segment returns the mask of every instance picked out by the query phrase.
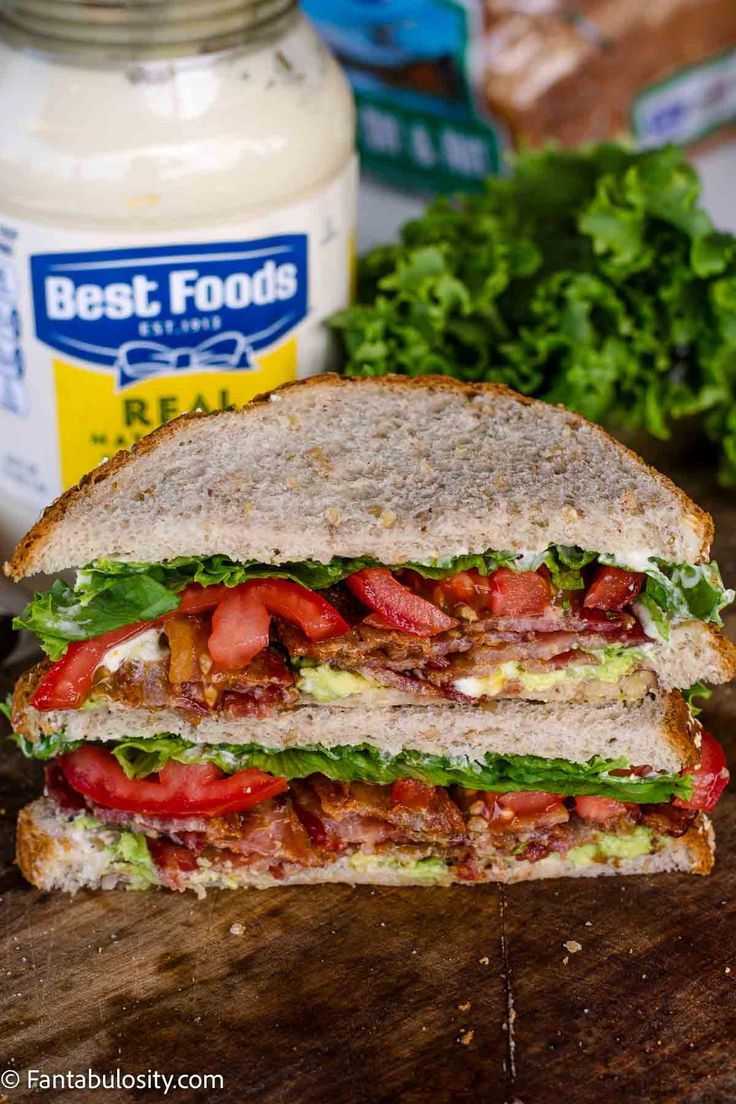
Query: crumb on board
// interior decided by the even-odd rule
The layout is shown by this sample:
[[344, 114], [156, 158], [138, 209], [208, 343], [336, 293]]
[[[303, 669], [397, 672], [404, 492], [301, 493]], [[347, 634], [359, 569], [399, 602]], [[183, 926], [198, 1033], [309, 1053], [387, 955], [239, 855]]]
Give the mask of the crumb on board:
[[237, 936], [242, 936], [245, 932], [245, 928], [242, 923], [236, 922], [231, 925], [229, 929], [230, 934]]
[[484, 956], [478, 959], [479, 963], [480, 964], [485, 966], [489, 965], [490, 961], [490, 960], [488, 956]]
[[563, 943], [563, 945], [570, 954], [574, 954], [582, 951], [582, 944], [575, 940], [569, 940]]
[[457, 1041], [462, 1045], [467, 1046], [472, 1042], [474, 1035], [474, 1031], [471, 1029], [465, 1031], [460, 1034]]
[[471, 1007], [471, 1001], [465, 1001], [467, 1002], [461, 1003], [457, 1006], [459, 1011], [465, 1012], [469, 1011]]

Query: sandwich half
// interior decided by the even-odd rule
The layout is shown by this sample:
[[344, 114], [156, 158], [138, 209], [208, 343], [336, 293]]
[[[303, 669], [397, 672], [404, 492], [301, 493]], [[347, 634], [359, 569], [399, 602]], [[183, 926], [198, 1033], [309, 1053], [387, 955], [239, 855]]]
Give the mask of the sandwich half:
[[17, 623], [36, 633], [49, 658], [19, 681], [10, 711], [18, 742], [25, 754], [47, 760], [46, 796], [21, 814], [17, 855], [27, 877], [45, 887], [163, 884], [177, 889], [332, 880], [420, 884], [673, 869], [708, 872], [714, 847], [707, 818], [728, 778], [721, 747], [697, 725], [677, 688], [727, 681], [736, 673], [736, 648], [720, 633], [720, 611], [732, 599], [709, 556], [711, 520], [662, 476], [584, 419], [493, 385], [463, 385], [444, 378], [356, 380], [325, 376], [275, 391], [237, 411], [181, 417], [97, 469], [49, 508], [5, 568], [13, 578], [77, 568], [76, 580], [37, 594]]
[[[19, 740], [26, 753], [47, 759], [45, 796], [20, 812], [17, 858], [26, 877], [39, 887], [61, 889], [164, 886], [178, 890], [338, 881], [415, 885], [520, 881], [537, 878], [678, 870], [706, 875], [712, 867], [714, 844], [708, 817], [729, 777], [719, 744], [694, 721], [682, 696], [673, 692], [628, 702], [559, 705], [516, 700], [472, 707], [449, 707], [462, 713], [448, 731], [441, 722], [410, 747], [391, 754], [379, 738], [367, 743], [359, 729], [331, 740], [316, 727], [285, 734], [285, 743], [195, 743], [173, 736], [75, 743], [60, 737], [31, 746]], [[390, 733], [390, 709], [381, 710], [381, 719]]]

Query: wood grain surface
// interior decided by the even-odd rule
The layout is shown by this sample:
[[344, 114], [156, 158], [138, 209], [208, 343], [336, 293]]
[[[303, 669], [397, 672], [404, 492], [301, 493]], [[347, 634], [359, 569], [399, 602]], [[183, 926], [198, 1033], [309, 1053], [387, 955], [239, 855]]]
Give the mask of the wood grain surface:
[[[405, 889], [323, 887], [210, 894], [205, 901], [166, 893], [80, 893], [75, 899], [40, 893], [25, 885], [11, 861], [14, 814], [40, 789], [40, 770], [6, 747], [0, 760], [2, 873], [0, 884], [0, 1068], [18, 1070], [22, 1085], [0, 1091], [0, 1101], [114, 1102], [163, 1100], [237, 1104], [409, 1104], [460, 1100], [482, 1104], [620, 1104], [731, 1104], [736, 1098], [736, 795], [726, 794], [715, 816], [718, 847], [717, 871], [708, 879], [674, 875], [641, 878], [558, 881], [504, 888]], [[23, 1088], [28, 1068], [54, 1073], [91, 1068], [99, 1072], [221, 1073], [223, 1089], [163, 1091], [31, 1091]], [[716, 517], [716, 551], [727, 582], [736, 583], [736, 501], [714, 487], [708, 459], [682, 441], [654, 458]], [[736, 763], [736, 689], [718, 690], [705, 715]], [[736, 615], [731, 615], [729, 632], [736, 636]]]

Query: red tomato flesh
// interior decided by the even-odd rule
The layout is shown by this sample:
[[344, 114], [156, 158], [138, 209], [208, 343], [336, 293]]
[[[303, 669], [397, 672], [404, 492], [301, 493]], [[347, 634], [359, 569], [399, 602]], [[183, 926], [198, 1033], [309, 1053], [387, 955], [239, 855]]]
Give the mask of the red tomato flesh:
[[212, 609], [230, 593], [235, 589], [221, 585], [213, 585], [205, 587], [199, 584], [194, 583], [187, 586], [181, 593], [179, 607], [170, 613], [164, 615], [163, 620], [179, 616], [183, 614], [193, 614], [205, 612]]
[[459, 606], [467, 606], [479, 614], [489, 607], [491, 588], [490, 576], [483, 576], [475, 569], [470, 569], [440, 580], [429, 580], [410, 570], [402, 571], [402, 578], [411, 588], [429, 599], [444, 610], [452, 610]]
[[522, 792], [511, 792], [495, 795], [496, 801], [504, 808], [512, 810], [516, 816], [523, 817], [536, 818], [547, 814], [556, 810], [558, 806], [562, 806], [563, 799], [561, 795], [542, 791], [526, 791]]
[[38, 710], [71, 709], [79, 707], [88, 696], [92, 689], [94, 673], [108, 651], [151, 627], [152, 622], [138, 622], [99, 636], [87, 641], [74, 642], [69, 645], [62, 659], [53, 664], [40, 683], [32, 697], [30, 704]]
[[258, 596], [236, 588], [224, 597], [216, 607], [212, 619], [212, 631], [208, 639], [208, 651], [220, 668], [227, 670], [243, 668], [260, 652], [268, 646], [269, 641], [271, 614]]
[[[487, 578], [480, 576], [476, 569], [461, 572], [442, 580], [437, 581], [433, 588], [436, 604], [449, 605], [465, 604], [475, 608], [479, 598], [483, 598], [487, 595], [489, 588]], [[485, 589], [481, 586], [485, 583]], [[479, 594], [479, 590], [485, 592]]]
[[551, 604], [552, 589], [546, 568], [531, 572], [515, 572], [508, 568], [499, 568], [489, 576], [483, 576], [475, 569], [470, 569], [436, 582], [424, 579], [413, 571], [405, 571], [402, 576], [412, 588], [422, 594], [428, 594], [436, 604], [445, 609], [453, 609], [460, 605], [468, 606], [479, 614], [488, 609], [496, 617], [535, 616], [544, 614]]
[[434, 797], [435, 786], [415, 779], [406, 778], [395, 781], [391, 787], [391, 798], [394, 803], [419, 811], [428, 809]]
[[456, 619], [449, 616], [432, 603], [421, 597], [394, 577], [390, 570], [384, 567], [373, 567], [363, 569], [349, 576], [346, 581], [348, 587], [357, 598], [382, 618], [384, 622], [394, 629], [421, 637], [433, 636], [455, 627], [459, 623]]
[[[193, 584], [184, 590], [178, 609], [154, 621], [135, 623], [83, 642], [75, 642], [69, 645], [63, 658], [52, 665], [31, 699], [31, 705], [40, 710], [79, 708], [92, 690], [94, 673], [110, 649], [157, 624], [171, 624], [172, 655], [176, 655], [173, 681], [188, 681], [184, 676], [197, 677], [192, 648], [193, 627], [180, 615], [202, 613], [214, 608], [213, 628], [208, 641], [209, 651], [216, 663], [224, 670], [243, 668], [268, 645], [271, 615], [277, 615], [298, 626], [310, 641], [321, 641], [349, 631], [349, 626], [335, 608], [319, 594], [289, 580], [277, 579], [254, 579], [233, 588], [221, 586], [203, 587]], [[183, 639], [188, 627], [191, 631], [188, 640]]]
[[691, 774], [693, 781], [693, 793], [688, 801], [677, 796], [673, 801], [674, 805], [681, 808], [698, 810], [706, 813], [714, 810], [723, 791], [727, 785], [730, 777], [724, 752], [720, 744], [706, 730], [701, 730], [702, 739], [700, 764], [695, 768], [691, 768], [683, 773]]
[[503, 567], [496, 570], [490, 577], [490, 590], [489, 603], [492, 614], [499, 617], [533, 616], [542, 614], [550, 607], [551, 591], [549, 582], [540, 572], [515, 572], [508, 568]]
[[140, 779], [128, 779], [122, 768], [111, 753], [98, 746], [89, 744], [59, 757], [57, 762], [66, 780], [72, 788], [99, 805], [121, 811], [177, 817], [194, 816], [209, 817], [244, 811], [288, 789], [287, 781], [256, 769], [248, 769], [227, 776], [212, 764], [186, 765], [170, 760], [158, 775]]
[[333, 606], [318, 593], [289, 580], [279, 579], [253, 579], [233, 588], [218, 602], [213, 618], [212, 631], [208, 643], [210, 655], [221, 668], [229, 670], [243, 668], [262, 650], [268, 645], [271, 615], [276, 615], [298, 626], [310, 641], [318, 642], [349, 632], [348, 624]]
[[626, 814], [629, 808], [625, 803], [612, 799], [598, 796], [584, 795], [575, 798], [575, 812], [584, 820], [591, 821], [602, 824]]
[[587, 590], [583, 604], [585, 608], [606, 611], [620, 610], [635, 600], [641, 589], [644, 577], [641, 573], [629, 572], [613, 566], [599, 565]]
[[567, 822], [569, 818], [569, 812], [565, 805], [561, 795], [540, 791], [528, 791], [524, 792], [510, 792], [502, 794], [485, 793], [486, 803], [491, 811], [490, 828], [499, 827], [503, 829], [513, 826], [551, 826]]

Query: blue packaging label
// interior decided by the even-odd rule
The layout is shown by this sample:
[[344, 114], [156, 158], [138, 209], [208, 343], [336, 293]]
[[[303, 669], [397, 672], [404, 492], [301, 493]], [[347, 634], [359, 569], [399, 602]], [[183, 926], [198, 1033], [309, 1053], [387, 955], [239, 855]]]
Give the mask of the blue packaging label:
[[[479, 190], [485, 176], [503, 171], [505, 153], [518, 144], [529, 144], [528, 120], [536, 112], [549, 119], [547, 132], [534, 139], [566, 143], [565, 120], [578, 94], [588, 141], [622, 137], [611, 131], [610, 113], [587, 110], [597, 97], [607, 95], [606, 74], [615, 56], [624, 70], [631, 27], [623, 33], [596, 23], [593, 5], [581, 3], [485, 3], [481, 0], [305, 0], [304, 7], [347, 71], [355, 92], [358, 112], [358, 137], [364, 166], [390, 180], [427, 191]], [[623, 94], [637, 145], [646, 148], [672, 142], [686, 145], [736, 118], [736, 53], [727, 28], [723, 27], [723, 53], [671, 74], [679, 59], [667, 42], [657, 41], [657, 21], [641, 16], [639, 27], [643, 48], [655, 63], [654, 73], [669, 74], [667, 79], [640, 89], [627, 86]], [[558, 122], [541, 100], [557, 96], [564, 102]], [[705, 41], [713, 43], [713, 28]]]
[[237, 213], [196, 228], [135, 224], [107, 227], [38, 223], [30, 219], [0, 218], [0, 492], [34, 511], [119, 449], [127, 449], [158, 426], [183, 413], [237, 407], [270, 389], [333, 367], [335, 351], [326, 319], [348, 304], [354, 268], [357, 158], [350, 156], [330, 179], [274, 209]]
[[503, 151], [506, 146], [503, 128], [477, 97], [471, 62], [473, 37], [482, 34], [482, 5], [471, 0], [306, 0], [305, 8], [348, 72], [356, 97], [358, 113], [358, 136], [364, 165], [400, 183], [442, 190], [479, 187], [486, 175], [500, 171]]
[[185, 371], [254, 369], [254, 353], [277, 342], [305, 317], [307, 310], [307, 239], [305, 234], [289, 234], [247, 242], [210, 244], [35, 255], [31, 259], [35, 329], [38, 340], [62, 354], [113, 370], [118, 390], [157, 375]]

